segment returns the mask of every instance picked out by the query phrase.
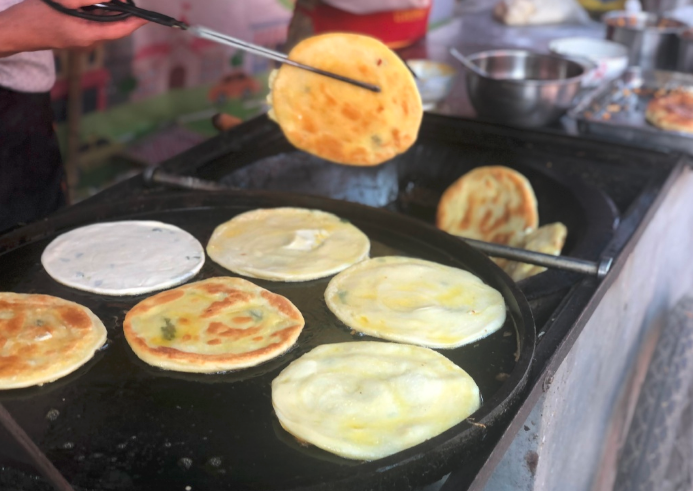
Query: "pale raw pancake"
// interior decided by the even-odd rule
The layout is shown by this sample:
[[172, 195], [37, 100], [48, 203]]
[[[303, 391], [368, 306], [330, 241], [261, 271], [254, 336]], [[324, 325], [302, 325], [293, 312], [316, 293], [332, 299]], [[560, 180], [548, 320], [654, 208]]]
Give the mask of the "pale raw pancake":
[[349, 459], [368, 460], [379, 459], [411, 447], [438, 435], [462, 421], [475, 412], [481, 405], [479, 390], [473, 379], [463, 370], [441, 355], [429, 349], [416, 346], [364, 341], [319, 346], [292, 363], [272, 382], [272, 402], [281, 425], [294, 436], [325, 450]]
[[[518, 246], [531, 251], [554, 255], [559, 255], [565, 243], [567, 232], [566, 226], [559, 222], [545, 225], [527, 235]], [[517, 282], [545, 271], [545, 267], [512, 261], [508, 261], [504, 268], [503, 268], [513, 280]]]
[[487, 166], [474, 169], [458, 179], [443, 193], [438, 206], [436, 223], [438, 228], [455, 235], [490, 242], [511, 245], [526, 233], [536, 228], [538, 224], [537, 201], [530, 183], [523, 175], [509, 168], [501, 166]]
[[373, 38], [357, 34], [333, 33], [308, 38], [293, 48], [289, 55], [290, 59], [360, 81], [377, 85], [382, 90], [378, 93], [304, 70], [284, 65], [270, 78], [270, 92], [268, 99], [271, 106], [270, 117], [277, 121], [286, 137], [296, 148], [337, 163], [360, 166], [377, 165], [407, 150], [416, 140], [423, 114], [421, 99], [413, 76], [402, 60], [381, 42]]
[[330, 310], [343, 322], [352, 329], [375, 337], [434, 348], [452, 348], [464, 345], [485, 337], [500, 329], [506, 319], [506, 309], [503, 297], [497, 290], [483, 283], [481, 279], [466, 271], [428, 261], [405, 257], [391, 256], [371, 259], [347, 269], [331, 280], [325, 292], [325, 300]]
[[124, 323], [124, 332], [126, 339], [137, 356], [148, 364], [166, 369], [187, 372], [211, 373], [253, 366], [273, 358], [287, 351], [296, 341], [304, 325], [304, 319], [296, 307], [286, 298], [268, 291], [240, 278], [216, 277], [186, 285], [154, 295], [139, 303], [127, 313]]
[[646, 110], [646, 119], [653, 125], [666, 130], [693, 133], [693, 91], [683, 90], [674, 90], [665, 95], [653, 98], [649, 103]]
[[0, 389], [9, 389], [20, 388], [52, 382], [76, 370], [92, 358], [95, 352], [105, 343], [107, 332], [103, 324], [88, 308], [72, 302], [48, 295], [30, 294], [0, 293]]
[[368, 237], [347, 221], [332, 214], [316, 210], [296, 208], [274, 208], [255, 210], [241, 214], [216, 228], [207, 246], [207, 252], [212, 260], [231, 271], [246, 276], [276, 281], [299, 282], [330, 276], [368, 257], [370, 246]]
[[107, 295], [137, 295], [172, 287], [183, 283], [198, 273], [205, 261], [204, 251], [200, 242], [187, 232], [175, 226], [156, 221], [119, 221], [84, 226], [61, 235], [47, 246], [41, 257], [42, 264], [50, 276], [58, 282], [76, 289]]

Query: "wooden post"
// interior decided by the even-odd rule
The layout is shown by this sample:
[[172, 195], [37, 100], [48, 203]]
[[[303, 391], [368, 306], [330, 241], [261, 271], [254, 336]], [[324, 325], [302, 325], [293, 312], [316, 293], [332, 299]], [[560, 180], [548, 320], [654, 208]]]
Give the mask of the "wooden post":
[[67, 157], [65, 163], [68, 187], [68, 197], [69, 203], [74, 203], [76, 196], [76, 190], [79, 179], [79, 161], [80, 131], [81, 117], [83, 108], [82, 103], [82, 95], [81, 78], [83, 67], [84, 53], [79, 50], [70, 50], [68, 53], [68, 69], [67, 73], [68, 81], [67, 116]]

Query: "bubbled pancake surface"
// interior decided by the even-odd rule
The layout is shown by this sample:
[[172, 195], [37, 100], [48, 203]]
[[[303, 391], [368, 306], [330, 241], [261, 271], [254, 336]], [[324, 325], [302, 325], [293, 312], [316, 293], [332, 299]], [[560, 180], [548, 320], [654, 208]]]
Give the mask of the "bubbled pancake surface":
[[333, 33], [308, 38], [293, 48], [289, 55], [290, 59], [344, 76], [376, 85], [382, 90], [378, 93], [304, 70], [283, 64], [270, 80], [270, 116], [276, 120], [288, 140], [297, 148], [336, 163], [360, 166], [377, 165], [407, 150], [416, 140], [423, 114], [421, 99], [413, 76], [402, 60], [381, 42], [373, 38], [357, 34]]
[[274, 208], [255, 210], [238, 215], [216, 228], [207, 246], [207, 251], [211, 259], [222, 266], [236, 273], [255, 278], [291, 282], [306, 281], [332, 275], [368, 257], [370, 242], [366, 235], [350, 223], [330, 213], [300, 208]]
[[87, 307], [49, 295], [31, 294], [0, 293], [0, 389], [9, 389], [26, 387], [51, 382], [73, 372], [92, 358], [96, 350], [105, 343], [107, 332], [102, 322]]
[[209, 373], [253, 366], [275, 357], [287, 351], [296, 341], [304, 325], [304, 319], [296, 307], [287, 299], [240, 278], [216, 277], [183, 286], [157, 294], [144, 300], [131, 309], [125, 317], [124, 328], [125, 337], [136, 355], [150, 365], [177, 371]]
[[474, 169], [461, 177], [445, 190], [439, 202], [436, 220], [437, 227], [451, 234], [489, 242], [512, 245], [526, 233], [536, 228], [538, 224], [537, 200], [530, 183], [523, 175], [512, 169], [502, 166], [487, 166]]
[[362, 341], [319, 346], [292, 363], [272, 382], [272, 403], [282, 427], [296, 437], [325, 450], [349, 459], [370, 460], [382, 458], [418, 444], [441, 433], [465, 419], [481, 406], [478, 386], [468, 374], [445, 357], [427, 348], [390, 343]]
[[674, 90], [665, 95], [653, 98], [648, 104], [646, 111], [646, 119], [653, 125], [666, 130], [686, 132], [693, 133], [693, 92], [684, 90]]
[[501, 328], [506, 318], [505, 302], [500, 292], [485, 284], [476, 276], [466, 271], [428, 261], [405, 257], [389, 256], [371, 259], [353, 266], [334, 277], [330, 282], [325, 292], [325, 299], [329, 309], [344, 323], [352, 329], [378, 338], [435, 348], [452, 348], [464, 345], [485, 337]]

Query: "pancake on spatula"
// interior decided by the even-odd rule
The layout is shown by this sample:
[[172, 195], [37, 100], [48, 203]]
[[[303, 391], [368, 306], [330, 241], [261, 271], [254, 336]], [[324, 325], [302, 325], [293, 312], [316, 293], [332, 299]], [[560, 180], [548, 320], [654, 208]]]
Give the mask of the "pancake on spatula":
[[390, 343], [362, 341], [319, 346], [292, 363], [272, 382], [272, 403], [282, 427], [297, 438], [330, 452], [349, 459], [370, 460], [382, 458], [418, 444], [439, 434], [462, 421], [476, 411], [482, 405], [478, 386], [468, 374], [445, 357], [428, 348]]
[[76, 370], [92, 358], [97, 349], [105, 343], [107, 333], [103, 324], [88, 308], [72, 302], [48, 295], [32, 294], [0, 293], [0, 389], [11, 389], [39, 385], [56, 380]]
[[421, 99], [413, 76], [402, 60], [381, 42], [373, 38], [361, 35], [344, 33], [331, 33], [308, 38], [293, 48], [289, 54], [289, 59], [360, 81], [376, 85], [382, 90], [378, 93], [301, 69], [283, 64], [270, 79], [270, 93], [267, 99], [271, 105], [270, 116], [278, 123], [287, 139], [297, 148], [336, 163], [360, 166], [377, 165], [407, 150], [416, 140], [423, 114]]
[[506, 309], [504, 299], [500, 293], [469, 272], [428, 261], [406, 257], [391, 256], [371, 259], [353, 266], [334, 277], [330, 282], [325, 292], [325, 298], [328, 308], [343, 322], [352, 329], [375, 337], [434, 348], [452, 348], [464, 345], [485, 337], [500, 329], [506, 319]]
[[370, 242], [366, 235], [349, 222], [332, 214], [316, 210], [287, 207], [255, 210], [241, 214], [216, 228], [207, 246], [207, 251], [211, 259], [222, 266], [241, 275], [269, 280], [295, 282], [311, 280], [332, 275], [368, 257]]
[[538, 224], [537, 200], [530, 183], [522, 174], [509, 168], [501, 166], [487, 166], [476, 168], [462, 176], [450, 186], [443, 194], [438, 205], [436, 223], [437, 227], [449, 233], [468, 238], [509, 245], [514, 245], [527, 233], [535, 229]]
[[[559, 222], [545, 225], [530, 233], [522, 239], [518, 246], [531, 251], [554, 255], [559, 255], [565, 243], [567, 232], [566, 226]], [[502, 267], [513, 280], [517, 282], [545, 271], [545, 267], [513, 261], [509, 261]]]
[[124, 333], [127, 341], [139, 358], [151, 365], [167, 369], [188, 372], [210, 373], [253, 366], [273, 358], [287, 351], [296, 341], [304, 325], [304, 319], [296, 307], [287, 299], [240, 278], [216, 277], [186, 285], [154, 295], [139, 303], [127, 313], [124, 323]]
[[693, 133], [693, 91], [680, 89], [671, 91], [667, 94], [660, 96], [655, 96], [648, 104], [646, 111], [646, 117], [647, 121], [659, 128], [666, 130]]

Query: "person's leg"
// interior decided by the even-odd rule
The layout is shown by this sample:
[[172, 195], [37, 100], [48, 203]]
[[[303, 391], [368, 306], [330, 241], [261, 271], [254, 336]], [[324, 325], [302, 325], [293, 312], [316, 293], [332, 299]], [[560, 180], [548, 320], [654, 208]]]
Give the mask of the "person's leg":
[[53, 119], [49, 93], [38, 94], [20, 93], [5, 89], [0, 87], [0, 233], [18, 224], [28, 223], [43, 217], [65, 204], [65, 178], [58, 144], [53, 128]]

